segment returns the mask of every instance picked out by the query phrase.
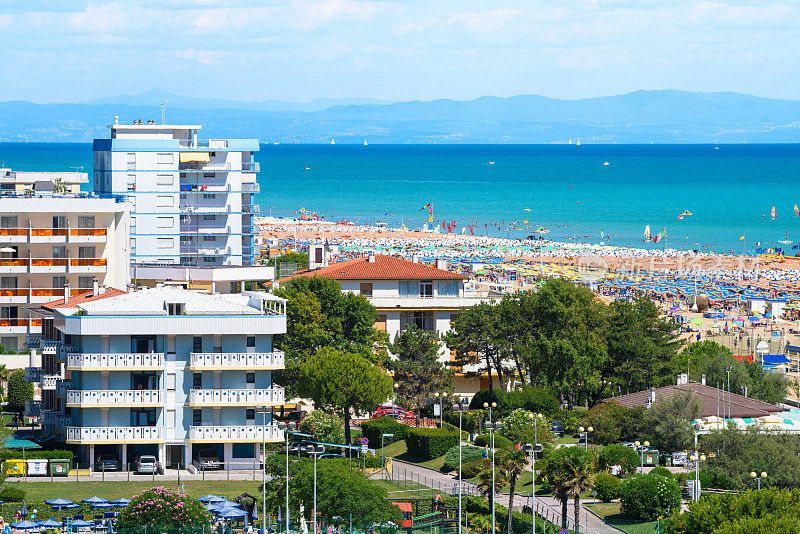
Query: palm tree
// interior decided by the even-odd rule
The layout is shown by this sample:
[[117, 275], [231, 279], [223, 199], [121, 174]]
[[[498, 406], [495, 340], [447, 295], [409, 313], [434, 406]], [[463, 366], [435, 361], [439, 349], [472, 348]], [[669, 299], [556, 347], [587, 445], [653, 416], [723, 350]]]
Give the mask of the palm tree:
[[572, 497], [574, 504], [574, 530], [579, 531], [580, 497], [581, 493], [591, 488], [593, 481], [595, 468], [593, 455], [581, 447], [566, 447], [554, 451], [547, 456], [545, 469], [554, 496], [560, 500], [562, 505], [562, 528], [567, 528], [567, 508], [568, 500]]
[[525, 468], [528, 464], [527, 456], [524, 451], [512, 447], [502, 452], [496, 459], [496, 466], [500, 473], [503, 480], [508, 482], [510, 495], [509, 500], [507, 524], [507, 532], [512, 533], [512, 515], [516, 484], [519, 476], [524, 472]]

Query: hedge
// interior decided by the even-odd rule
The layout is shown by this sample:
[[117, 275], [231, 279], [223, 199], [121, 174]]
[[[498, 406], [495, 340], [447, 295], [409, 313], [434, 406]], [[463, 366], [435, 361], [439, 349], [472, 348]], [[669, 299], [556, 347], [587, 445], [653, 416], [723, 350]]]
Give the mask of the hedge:
[[430, 460], [444, 455], [451, 447], [456, 446], [459, 442], [459, 437], [457, 432], [453, 432], [441, 429], [421, 428], [416, 428], [408, 431], [405, 439], [409, 453], [422, 461]]
[[410, 427], [391, 418], [385, 417], [381, 417], [360, 423], [362, 436], [367, 438], [371, 447], [374, 448], [380, 447], [381, 441], [381, 434], [393, 434], [393, 437], [384, 437], [384, 445], [405, 439]]
[[[512, 446], [511, 441], [507, 438], [501, 435], [495, 433], [494, 438], [494, 445], [496, 450], [506, 449]], [[489, 434], [483, 434], [476, 437], [474, 441], [475, 445], [480, 447], [489, 446], [491, 445], [491, 438]]]
[[597, 498], [602, 502], [607, 503], [619, 498], [619, 487], [621, 483], [620, 479], [606, 472], [601, 472], [596, 475], [594, 483], [594, 489], [597, 493]]
[[677, 482], [673, 477], [668, 478], [657, 474], [653, 475], [646, 475], [632, 475], [622, 481], [619, 488], [621, 507], [620, 509], [622, 513], [647, 521], [652, 521], [661, 516], [669, 516], [674, 509], [681, 507], [681, 493]]
[[[462, 471], [463, 469], [463, 465], [471, 462], [481, 460], [483, 455], [483, 449], [469, 445], [463, 445], [461, 448], [461, 459]], [[441, 471], [445, 473], [458, 470], [459, 462], [459, 446], [457, 445], [448, 450], [445, 457], [445, 461]]]
[[[24, 456], [25, 459], [63, 459], [72, 460], [74, 455], [73, 451], [63, 450], [26, 450]], [[0, 462], [10, 459], [23, 459], [23, 452], [20, 450], [0, 450]]]

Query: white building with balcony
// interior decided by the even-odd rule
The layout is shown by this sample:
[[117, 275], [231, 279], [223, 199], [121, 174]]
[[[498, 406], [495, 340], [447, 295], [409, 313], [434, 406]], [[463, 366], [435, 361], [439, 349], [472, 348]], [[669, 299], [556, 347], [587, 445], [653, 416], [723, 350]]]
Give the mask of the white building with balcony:
[[163, 467], [196, 465], [200, 449], [206, 457], [209, 450], [228, 466], [257, 465], [261, 440], [280, 441], [284, 436], [271, 419], [271, 408], [284, 404], [284, 389], [272, 384], [272, 371], [284, 368], [284, 354], [273, 350], [272, 335], [286, 333], [285, 301], [267, 293], [211, 294], [164, 286], [127, 293], [114, 290], [46, 305], [53, 313], [44, 319], [47, 335], [60, 338], [56, 357], [63, 373], [63, 388], [56, 390], [57, 404], [41, 414], [46, 431], [62, 432], [66, 443], [79, 445], [85, 453], [83, 457], [93, 466], [98, 453], [119, 458], [124, 469], [140, 455], [154, 454]]
[[42, 330], [39, 318], [30, 317], [26, 310], [68, 293], [75, 294], [91, 291], [94, 284], [123, 287], [129, 282], [129, 205], [120, 197], [104, 197], [80, 192], [80, 184], [88, 182], [86, 173], [18, 172], [0, 168], [0, 326], [0, 342], [5, 348], [22, 349], [28, 335], [35, 340]]
[[[439, 337], [449, 331], [451, 323], [460, 311], [490, 299], [479, 296], [467, 286], [468, 278], [461, 274], [415, 261], [389, 256], [376, 254], [332, 264], [318, 269], [305, 271], [277, 281], [281, 284], [297, 277], [325, 277], [337, 280], [341, 285], [343, 291], [364, 295], [377, 310], [376, 329], [387, 332], [390, 341], [412, 324], [423, 330], [433, 332]], [[489, 376], [478, 379], [467, 378], [461, 370], [457, 370], [455, 385], [456, 393], [469, 396], [480, 390], [489, 387]], [[439, 360], [445, 362], [452, 361], [453, 355], [442, 342]], [[479, 366], [467, 370], [475, 371]]]
[[216, 266], [251, 266], [256, 252], [253, 246], [253, 215], [259, 213], [259, 207], [253, 203], [253, 195], [260, 190], [255, 178], [260, 166], [253, 158], [259, 148], [258, 139], [198, 139], [199, 125], [161, 125], [149, 120], [145, 125], [140, 119], [126, 125], [117, 123], [110, 125], [110, 138], [94, 140], [94, 192], [128, 195], [132, 202], [130, 247], [132, 263]]

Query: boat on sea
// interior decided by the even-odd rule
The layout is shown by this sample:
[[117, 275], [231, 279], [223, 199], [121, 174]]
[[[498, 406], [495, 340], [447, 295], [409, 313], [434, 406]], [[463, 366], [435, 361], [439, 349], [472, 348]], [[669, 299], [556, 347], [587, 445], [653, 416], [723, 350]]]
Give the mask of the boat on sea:
[[800, 209], [798, 209], [798, 205], [796, 203], [794, 206], [794, 214], [795, 216], [799, 216], [800, 214]]
[[581, 142], [580, 139], [578, 139], [576, 144], [577, 146], [581, 146]]
[[601, 165], [605, 166], [609, 166], [610, 164], [610, 162], [606, 161]]
[[368, 146], [367, 140], [365, 137], [363, 145], [366, 146]]
[[335, 145], [335, 140], [333, 137], [330, 144], [332, 145]]
[[770, 215], [772, 219], [776, 219], [776, 209], [774, 205], [771, 209]]

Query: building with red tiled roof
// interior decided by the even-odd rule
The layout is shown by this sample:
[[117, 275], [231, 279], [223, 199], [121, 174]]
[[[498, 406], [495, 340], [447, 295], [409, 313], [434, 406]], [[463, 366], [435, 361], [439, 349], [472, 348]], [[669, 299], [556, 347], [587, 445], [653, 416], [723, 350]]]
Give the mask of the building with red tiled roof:
[[49, 310], [53, 310], [59, 308], [71, 308], [76, 307], [80, 304], [124, 294], [127, 292], [114, 288], [100, 288], [96, 294], [91, 290], [65, 298], [57, 299], [43, 304], [42, 308]]
[[[343, 291], [364, 295], [377, 309], [378, 319], [374, 327], [387, 333], [391, 341], [402, 331], [412, 324], [424, 330], [435, 332], [440, 336], [450, 330], [451, 323], [462, 309], [490, 300], [479, 296], [467, 285], [468, 277], [456, 272], [418, 262], [385, 255], [376, 254], [337, 263], [317, 269], [310, 269], [279, 280], [279, 284], [301, 277], [323, 277], [335, 279], [341, 284]], [[489, 378], [475, 379], [457, 375], [455, 386], [457, 393], [468, 396], [490, 386]], [[452, 358], [449, 351], [443, 344], [439, 359], [446, 361]], [[444, 261], [438, 264], [445, 266]]]

